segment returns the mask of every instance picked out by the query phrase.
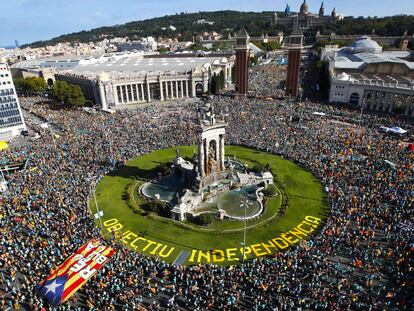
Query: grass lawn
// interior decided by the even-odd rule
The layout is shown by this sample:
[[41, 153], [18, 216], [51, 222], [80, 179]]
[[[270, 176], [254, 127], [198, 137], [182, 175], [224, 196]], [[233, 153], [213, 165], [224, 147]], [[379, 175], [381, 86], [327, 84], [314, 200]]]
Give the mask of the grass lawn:
[[[143, 182], [156, 176], [156, 169], [159, 165], [173, 160], [175, 156], [175, 148], [156, 151], [146, 155], [138, 157], [127, 163], [116, 171], [104, 177], [97, 186], [96, 194], [100, 210], [104, 212], [102, 220], [104, 224], [104, 234], [112, 229], [122, 231], [122, 240], [130, 247], [151, 256], [158, 256], [169, 262], [173, 262], [182, 251], [188, 252], [190, 256], [182, 263], [193, 264], [200, 262], [212, 262], [212, 250], [220, 250], [214, 262], [225, 264], [235, 263], [240, 256], [243, 238], [243, 222], [215, 220], [212, 224], [205, 228], [186, 222], [182, 223], [154, 215], [146, 216], [140, 212], [139, 205], [146, 201], [137, 194], [137, 190]], [[305, 220], [305, 216], [313, 216], [322, 219], [326, 217], [324, 194], [320, 183], [312, 174], [304, 170], [292, 162], [268, 153], [242, 147], [226, 146], [226, 156], [233, 156], [252, 167], [256, 164], [270, 164], [271, 169], [288, 205], [283, 215], [277, 215], [282, 203], [281, 195], [267, 199], [266, 212], [259, 218], [247, 222], [247, 233], [246, 246], [253, 245], [251, 254], [247, 255], [246, 260], [255, 257], [264, 252], [256, 252], [254, 245], [265, 242], [293, 229]], [[182, 146], [179, 151], [183, 157], [192, 155], [194, 146]], [[92, 211], [96, 211], [95, 203], [91, 199], [90, 204]], [[131, 206], [135, 205], [139, 213], [134, 213]], [[225, 259], [223, 263], [219, 255], [224, 253]]]

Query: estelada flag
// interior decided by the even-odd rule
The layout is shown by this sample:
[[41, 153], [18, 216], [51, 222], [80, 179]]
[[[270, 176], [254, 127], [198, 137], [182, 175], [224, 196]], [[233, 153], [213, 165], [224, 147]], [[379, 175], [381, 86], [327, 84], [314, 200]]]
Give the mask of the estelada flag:
[[93, 240], [85, 244], [69, 257], [59, 266], [43, 281], [36, 286], [37, 291], [44, 297], [47, 299], [52, 306], [57, 306], [65, 302], [101, 268], [114, 254], [115, 250], [108, 246], [103, 245], [99, 240]]

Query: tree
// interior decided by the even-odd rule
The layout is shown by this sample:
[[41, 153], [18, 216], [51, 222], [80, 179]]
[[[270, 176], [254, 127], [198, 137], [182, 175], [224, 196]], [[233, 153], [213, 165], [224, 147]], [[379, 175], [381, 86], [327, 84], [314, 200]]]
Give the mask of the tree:
[[254, 57], [250, 57], [250, 65], [251, 67], [255, 66], [258, 62], [258, 59], [256, 55], [252, 56]]
[[213, 76], [213, 78], [212, 76], [210, 87], [210, 91], [212, 94], [216, 94], [217, 92], [218, 87], [217, 84], [217, 77], [215, 72]]
[[222, 89], [225, 87], [225, 79], [223, 69], [222, 71], [220, 71], [219, 80], [220, 84], [219, 82], [219, 88]]
[[56, 81], [56, 82], [53, 88], [52, 95], [55, 101], [66, 105], [79, 107], [84, 105], [86, 100], [80, 87], [77, 85], [70, 84], [64, 81]]
[[170, 216], [170, 212], [168, 207], [166, 203], [160, 200], [153, 200], [143, 204], [141, 207], [145, 210], [150, 212], [155, 213], [161, 216], [168, 217]]
[[80, 107], [84, 105], [85, 103], [85, 98], [83, 93], [81, 89], [78, 85], [74, 85], [70, 84], [69, 87], [69, 93], [67, 97], [67, 103], [68, 105]]
[[26, 80], [22, 78], [15, 78], [13, 82], [14, 82], [15, 87], [18, 94], [22, 95], [26, 95], [27, 97], [27, 88], [28, 86]]
[[252, 43], [265, 52], [267, 52], [277, 50], [281, 48], [281, 47], [280, 43], [276, 41], [272, 41], [266, 42], [254, 40]]
[[269, 184], [265, 190], [264, 193], [267, 196], [275, 196], [277, 193], [277, 187], [273, 184]]
[[192, 44], [189, 48], [190, 50], [195, 51], [200, 51], [198, 50], [204, 51], [208, 50], [207, 48], [202, 45], [202, 44], [197, 42], [197, 43]]
[[213, 221], [213, 217], [215, 217], [211, 214], [205, 213], [200, 215], [199, 215], [196, 220], [196, 221], [198, 224], [203, 226], [211, 224]]
[[[205, 32], [216, 32], [223, 33], [225, 38], [229, 34], [233, 34], [235, 30], [244, 26], [251, 37], [259, 37], [264, 33], [274, 36], [281, 31], [289, 35], [291, 28], [278, 24], [272, 25], [272, 14], [268, 12], [215, 11], [217, 12], [201, 12], [166, 16], [139, 21], [135, 21], [120, 25], [96, 28], [91, 30], [63, 35], [47, 41], [40, 41], [27, 45], [23, 45], [22, 49], [28, 46], [35, 47], [43, 47], [49, 45], [54, 45], [60, 42], [96, 42], [101, 40], [105, 37], [109, 38], [120, 37], [138, 38], [150, 36], [168, 38], [178, 38], [182, 41], [191, 41], [193, 37]], [[400, 15], [396, 16], [376, 18], [368, 17], [347, 17], [342, 20], [318, 27], [322, 34], [329, 34], [333, 32], [339, 35], [346, 34], [355, 34], [359, 35], [368, 34], [374, 29], [377, 35], [386, 36], [401, 36], [406, 29], [410, 35], [414, 32], [414, 15]], [[204, 19], [215, 22], [214, 25], [198, 25], [193, 21]], [[316, 29], [312, 29], [305, 32], [306, 38], [315, 38]], [[276, 43], [269, 42], [265, 49], [277, 49]], [[163, 27], [167, 27], [174, 24], [178, 31], [172, 31], [168, 29], [162, 30]], [[219, 43], [214, 48], [225, 49], [225, 43]], [[283, 12], [277, 12], [280, 17], [284, 16]]]
[[169, 49], [164, 47], [161, 47], [156, 50], [161, 54], [165, 54], [170, 51]]
[[18, 78], [14, 79], [14, 83], [17, 91], [20, 94], [27, 96], [42, 95], [47, 89], [47, 85], [43, 78], [35, 77], [28, 77], [24, 79], [20, 78]]
[[251, 168], [251, 172], [252, 171], [256, 173], [263, 173], [265, 170], [265, 166], [261, 164], [257, 163]]
[[232, 46], [230, 42], [226, 41], [218, 41], [220, 42], [215, 42], [213, 45], [213, 50], [219, 50], [223, 51], [224, 50], [228, 50], [232, 48]]

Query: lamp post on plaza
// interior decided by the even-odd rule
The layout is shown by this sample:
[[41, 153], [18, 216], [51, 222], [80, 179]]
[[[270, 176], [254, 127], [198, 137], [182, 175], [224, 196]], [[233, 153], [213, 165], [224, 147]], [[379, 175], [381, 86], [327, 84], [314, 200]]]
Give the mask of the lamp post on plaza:
[[103, 216], [103, 212], [100, 211], [98, 205], [96, 195], [96, 182], [95, 185], [95, 190], [93, 191], [94, 199], [96, 207], [97, 213], [95, 214], [95, 218], [98, 218], [100, 223], [101, 231], [102, 235], [103, 233], [103, 227], [101, 217]]
[[[96, 208], [96, 212], [94, 215], [95, 218], [99, 219], [101, 230], [102, 235], [103, 233], [103, 226], [101, 218], [103, 216], [103, 212], [99, 210], [98, 202], [97, 201], [96, 194], [97, 178], [92, 176], [92, 177], [85, 179], [88, 181], [93, 181], [94, 186], [93, 192], [94, 200]], [[91, 212], [92, 214], [92, 210], [90, 208]]]
[[244, 208], [244, 224], [243, 237], [243, 241], [242, 245], [243, 245], [242, 259], [242, 263], [244, 264], [245, 258], [246, 238], [246, 234], [247, 218], [246, 212], [247, 214], [247, 208], [253, 204], [249, 202], [247, 198], [245, 201], [241, 201], [240, 207]]

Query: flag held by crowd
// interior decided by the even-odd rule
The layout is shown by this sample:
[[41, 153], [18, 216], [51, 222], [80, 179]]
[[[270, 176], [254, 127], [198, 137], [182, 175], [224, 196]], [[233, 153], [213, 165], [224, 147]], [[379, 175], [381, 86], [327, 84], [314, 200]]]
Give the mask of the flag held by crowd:
[[43, 281], [38, 284], [36, 288], [41, 295], [47, 299], [52, 306], [57, 306], [65, 302], [101, 268], [114, 255], [115, 250], [108, 246], [103, 245], [99, 240], [93, 240], [85, 244], [69, 257], [59, 266]]

